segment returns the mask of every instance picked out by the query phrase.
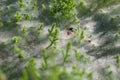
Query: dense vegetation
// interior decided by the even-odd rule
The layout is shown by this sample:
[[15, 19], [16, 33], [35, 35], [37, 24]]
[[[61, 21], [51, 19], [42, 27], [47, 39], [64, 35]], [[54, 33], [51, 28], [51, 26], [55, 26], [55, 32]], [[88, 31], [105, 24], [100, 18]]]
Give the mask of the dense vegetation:
[[[120, 70], [120, 59], [119, 48], [113, 46], [116, 41], [119, 40], [119, 34], [120, 20], [119, 13], [120, 15], [119, 9], [114, 9], [119, 6], [120, 0], [1, 0], [0, 3], [0, 80], [97, 80], [95, 75], [96, 75], [95, 71], [89, 70], [90, 64], [95, 60], [100, 58], [104, 56], [108, 56], [108, 57], [112, 55], [114, 58], [114, 65], [115, 65], [118, 70], [118, 74], [119, 76]], [[94, 45], [90, 46], [92, 50], [87, 53], [81, 50], [81, 47], [85, 46], [91, 42], [91, 38], [93, 38], [93, 34], [109, 35], [110, 32], [113, 37], [106, 37], [110, 40], [108, 40], [99, 46]], [[107, 64], [107, 65], [103, 71], [104, 77], [98, 80], [104, 79], [105, 80], [116, 80], [120, 79], [112, 69], [113, 64]], [[92, 20], [97, 22], [96, 26], [94, 33], [89, 33], [87, 27], [82, 25], [87, 18], [92, 18]], [[61, 36], [67, 37], [72, 36], [72, 38], [66, 39], [62, 39], [60, 35], [62, 31], [66, 32]], [[66, 35], [67, 29], [73, 27], [73, 31], [70, 32], [73, 34], [67, 33]], [[98, 51], [103, 51], [103, 53], [99, 54]], [[90, 54], [90, 52], [95, 52], [95, 54]], [[111, 11], [108, 9], [111, 8]], [[108, 47], [105, 46], [110, 46], [110, 48]]]

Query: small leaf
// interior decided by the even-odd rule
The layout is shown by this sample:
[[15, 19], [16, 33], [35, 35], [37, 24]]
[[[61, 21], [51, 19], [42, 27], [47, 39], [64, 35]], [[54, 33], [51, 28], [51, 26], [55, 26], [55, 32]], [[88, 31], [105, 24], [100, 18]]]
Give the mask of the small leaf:
[[25, 19], [28, 20], [30, 19], [30, 15], [28, 14], [29, 13], [25, 14]]
[[16, 36], [15, 35], [12, 39], [12, 40], [14, 43], [18, 43], [19, 42], [19, 38]]
[[83, 40], [84, 38], [84, 31], [82, 31], [80, 35], [80, 40]]
[[3, 22], [0, 22], [0, 27], [3, 27], [4, 26]]
[[71, 48], [71, 42], [68, 42], [66, 50], [66, 53], [68, 53]]

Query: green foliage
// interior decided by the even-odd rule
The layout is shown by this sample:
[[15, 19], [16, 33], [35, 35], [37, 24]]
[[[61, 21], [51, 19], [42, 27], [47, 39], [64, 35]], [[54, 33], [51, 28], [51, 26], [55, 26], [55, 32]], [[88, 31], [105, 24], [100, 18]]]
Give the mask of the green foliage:
[[3, 27], [4, 25], [1, 21], [0, 23], [0, 27]]
[[100, 9], [109, 7], [120, 3], [120, 0], [89, 0], [90, 3], [89, 8], [91, 9], [92, 13], [93, 14]]
[[84, 38], [84, 31], [82, 30], [80, 34], [80, 40], [83, 40]]
[[82, 55], [84, 54], [82, 54], [76, 50], [75, 51], [75, 56], [77, 60], [82, 60], [84, 56]]
[[117, 66], [120, 67], [120, 55], [117, 55], [116, 60]]
[[2, 45], [4, 46], [8, 44], [8, 42], [6, 41], [2, 41]]
[[86, 5], [86, 2], [82, 0], [81, 0], [77, 6], [76, 7], [77, 11], [78, 9], [79, 14], [81, 17], [86, 15], [91, 12], [90, 9], [90, 7]]
[[0, 8], [0, 15], [3, 11], [2, 8]]
[[23, 16], [25, 16], [25, 20], [29, 20], [30, 19], [30, 15], [31, 14], [27, 13]]
[[7, 6], [7, 10], [10, 11], [11, 10], [10, 6]]
[[97, 9], [106, 7], [116, 4], [120, 3], [120, 0], [92, 0], [93, 2], [97, 4], [97, 8], [96, 6]]
[[91, 33], [88, 37], [88, 38], [92, 38], [92, 37]]
[[28, 80], [28, 78], [27, 71], [25, 70], [23, 70], [22, 75], [19, 79], [20, 80]]
[[36, 68], [36, 64], [34, 59], [32, 58], [31, 58], [28, 64], [24, 70], [23, 69], [23, 74], [21, 78], [18, 80], [41, 80], [41, 76], [38, 69]]
[[[59, 68], [55, 67], [51, 69], [53, 70], [51, 72], [53, 73], [49, 75], [51, 80], [59, 80], [59, 75], [60, 71]], [[55, 73], [55, 74], [54, 75], [54, 73]]]
[[26, 68], [28, 72], [29, 78], [29, 80], [40, 80], [41, 77], [39, 71], [36, 67], [36, 64], [34, 59], [32, 58], [29, 62], [28, 66]]
[[33, 9], [36, 9], [37, 7], [37, 2], [35, 1], [33, 5]]
[[114, 22], [115, 18], [115, 16], [111, 16], [111, 20], [109, 21]]
[[83, 63], [88, 62], [90, 61], [90, 57], [88, 57], [85, 55], [81, 53], [76, 49], [73, 51], [75, 51], [75, 55], [76, 59], [77, 60], [81, 62], [85, 62]]
[[68, 54], [70, 49], [71, 49], [71, 42], [68, 42], [66, 49], [66, 53]]
[[24, 39], [26, 37], [27, 27], [25, 25], [21, 31], [21, 35]]
[[21, 21], [22, 20], [22, 16], [21, 12], [17, 11], [15, 17], [15, 18], [17, 21]]
[[27, 30], [26, 26], [23, 27], [23, 32], [26, 32]]
[[45, 10], [46, 8], [46, 7], [43, 3], [42, 5], [42, 10]]
[[83, 80], [83, 76], [85, 75], [86, 71], [85, 67], [82, 71], [81, 69], [81, 71], [75, 67], [73, 67], [72, 74], [75, 76], [79, 76], [79, 80]]
[[19, 38], [16, 36], [15, 35], [12, 39], [12, 40], [14, 43], [18, 43], [19, 42]]
[[47, 65], [45, 61], [44, 60], [41, 64], [41, 69], [43, 70], [47, 69]]
[[80, 24], [78, 24], [77, 30], [74, 30], [75, 37], [76, 39], [77, 37], [79, 42], [84, 41], [85, 36], [85, 32], [84, 34], [85, 30], [80, 27]]
[[40, 35], [43, 29], [44, 25], [42, 22], [38, 27], [37, 29], [37, 33]]
[[48, 29], [49, 35], [52, 35], [55, 30], [56, 24], [57, 23], [53, 23], [51, 29]]
[[22, 50], [16, 45], [14, 45], [14, 50], [18, 55], [19, 58], [25, 59], [26, 58]]
[[46, 50], [48, 48], [53, 45], [55, 49], [57, 46], [56, 47], [58, 38], [59, 31], [59, 30], [60, 29], [56, 28], [56, 23], [53, 23], [51, 29], [48, 29], [49, 34], [48, 37], [49, 41], [51, 42], [50, 45], [49, 44], [47, 48], [46, 46]]
[[45, 77], [41, 79], [44, 80], [73, 80], [71, 75], [67, 70], [66, 68], [58, 67], [59, 66], [55, 66], [51, 68], [44, 71], [42, 69], [41, 73], [42, 73], [41, 77]]
[[66, 47], [66, 51], [62, 50], [63, 60], [64, 64], [70, 56], [69, 52], [71, 48], [71, 42], [68, 42], [67, 46]]
[[107, 68], [106, 70], [105, 68], [106, 78], [108, 80], [114, 80], [114, 75], [112, 69], [111, 70], [112, 65], [108, 65]]
[[5, 74], [0, 70], [0, 80], [8, 80]]
[[93, 80], [93, 76], [94, 76], [93, 72], [89, 72], [87, 75], [87, 76], [89, 80]]
[[120, 0], [80, 0], [80, 3], [79, 1], [75, 1], [78, 2], [78, 3], [76, 7], [77, 11], [79, 12], [79, 16], [82, 17], [88, 15], [94, 15], [98, 10], [112, 6], [120, 3]]
[[119, 37], [119, 33], [115, 33], [114, 35], [117, 39]]
[[46, 49], [43, 49], [42, 53], [43, 51], [42, 56], [43, 60], [42, 65], [42, 69], [46, 69], [48, 65], [47, 62], [47, 61], [49, 57], [46, 52]]
[[[40, 43], [40, 44], [37, 44], [38, 35], [36, 39], [36, 33], [34, 36], [34, 32], [32, 36], [32, 30], [31, 32], [30, 38], [35, 38], [34, 40], [28, 41], [31, 44], [27, 44], [27, 38], [26, 34], [29, 33], [29, 29], [25, 26], [22, 28], [20, 36], [14, 36], [11, 41], [15, 44], [10, 44], [10, 48], [8, 45], [8, 42], [4, 41], [0, 44], [1, 51], [5, 53], [12, 47], [13, 49], [13, 53], [17, 53], [20, 60], [20, 57], [27, 65], [22, 71], [22, 76], [18, 79], [21, 80], [93, 80], [93, 76], [94, 76], [93, 72], [87, 72], [87, 69], [80, 66], [74, 66], [72, 70], [72, 71], [67, 69], [71, 68], [74, 64], [73, 63], [77, 64], [79, 63], [86, 64], [84, 63], [90, 61], [90, 57], [86, 57], [88, 56], [84, 54], [82, 54], [80, 50], [79, 52], [76, 48], [73, 53], [74, 53], [76, 60], [74, 61], [71, 60], [70, 65], [67, 62], [70, 57], [73, 58], [70, 54], [72, 50], [72, 46], [71, 42], [68, 42], [65, 49], [56, 49], [59, 45], [57, 44], [59, 32], [59, 28], [57, 27], [58, 23], [57, 22], [63, 21], [66, 26], [67, 21], [69, 21], [69, 25], [73, 24], [78, 21], [78, 18], [80, 21], [81, 17], [86, 20], [86, 19], [82, 17], [86, 16], [87, 14], [94, 13], [98, 10], [116, 4], [120, 3], [120, 0], [35, 0], [30, 2], [31, 6], [27, 5], [27, 0], [18, 0], [18, 3], [19, 7], [15, 5], [15, 9], [13, 7], [13, 11], [12, 12], [12, 8], [14, 5], [6, 5], [6, 9], [4, 12], [4, 7], [0, 8], [0, 17], [2, 17], [3, 14], [8, 12], [8, 14], [14, 15], [15, 20], [17, 20], [18, 24], [14, 23], [10, 20], [0, 22], [0, 31], [4, 31], [9, 30], [8, 33], [14, 31], [19, 31], [20, 28], [16, 27], [12, 29], [11, 27], [10, 31], [7, 27], [2, 27], [7, 25], [8, 24], [15, 26], [11, 24], [13, 24], [17, 27], [20, 22], [20, 25], [24, 25], [21, 21], [31, 21], [33, 17], [34, 13], [31, 15], [32, 11], [36, 11], [35, 13], [37, 13], [38, 18], [42, 18], [38, 21], [42, 22], [43, 21], [37, 28], [33, 29], [34, 30], [41, 36], [44, 26], [49, 25], [43, 20], [44, 16], [44, 11], [46, 11], [45, 13], [45, 20], [48, 20], [52, 26], [48, 29], [48, 33], [47, 37], [50, 42], [50, 44], [44, 49], [40, 49], [39, 48], [39, 53], [42, 50], [42, 55], [40, 54], [40, 61], [41, 59], [40, 66], [37, 66], [41, 68], [37, 70], [36, 65], [34, 58], [30, 57], [35, 55], [34, 54], [30, 54], [29, 59], [25, 55], [23, 51], [29, 52], [31, 48], [30, 46], [33, 44], [36, 46], [36, 45], [40, 45], [40, 48], [42, 48], [41, 45], [42, 41], [45, 40], [40, 37], [39, 35]], [[85, 29], [83, 29], [78, 23], [78, 27], [74, 31], [75, 38], [72, 39], [77, 39], [79, 42], [84, 41], [85, 37]], [[106, 73], [108, 80], [114, 80], [114, 75], [112, 70], [110, 66], [106, 69]], [[7, 80], [6, 75], [4, 75], [0, 70], [0, 80]], [[116, 60], [116, 62], [119, 69], [120, 66], [120, 55], [117, 55]], [[115, 17], [113, 16], [109, 18], [111, 23], [115, 22]], [[114, 36], [118, 38], [120, 34], [116, 32]], [[76, 47], [81, 47], [81, 45], [82, 44], [78, 43], [79, 46], [73, 46]], [[60, 59], [64, 64], [61, 64], [58, 60]], [[35, 46], [35, 49], [32, 48], [33, 52], [37, 52], [33, 50], [37, 50]], [[61, 58], [61, 54], [58, 53], [62, 53], [63, 60], [62, 61]], [[89, 38], [93, 37], [90, 34], [88, 38]], [[46, 2], [50, 4], [51, 5], [46, 5]], [[24, 42], [20, 41], [21, 37]], [[37, 12], [36, 9], [41, 10]], [[17, 8], [20, 8], [17, 11], [16, 10]], [[54, 59], [55, 63], [52, 62]], [[0, 18], [0, 20], [4, 19]], [[52, 23], [52, 22], [56, 22], [56, 23]], [[87, 65], [84, 65], [85, 68], [86, 66]], [[6, 45], [9, 47], [4, 46]], [[28, 4], [29, 2], [29, 0], [28, 0]], [[60, 41], [62, 41], [61, 38]], [[50, 48], [53, 47], [55, 48]], [[57, 60], [55, 59], [58, 58]], [[21, 66], [21, 61], [20, 64]]]
[[72, 72], [72, 76], [74, 76], [74, 79], [79, 80], [85, 80], [83, 79], [88, 80], [93, 80], [93, 72], [87, 72], [86, 68], [80, 69], [76, 67], [78, 66], [73, 66], [72, 70], [71, 74]]
[[114, 80], [113, 72], [111, 71], [108, 72], [109, 78], [109, 80]]
[[53, 5], [52, 9], [51, 7], [51, 12], [53, 16], [57, 19], [62, 19], [60, 20], [67, 18], [71, 18], [72, 17], [73, 18], [74, 13], [71, 13], [73, 9], [74, 9], [76, 5], [74, 1], [75, 0], [54, 0]]
[[19, 4], [20, 8], [24, 8], [25, 6], [24, 0], [19, 0]]

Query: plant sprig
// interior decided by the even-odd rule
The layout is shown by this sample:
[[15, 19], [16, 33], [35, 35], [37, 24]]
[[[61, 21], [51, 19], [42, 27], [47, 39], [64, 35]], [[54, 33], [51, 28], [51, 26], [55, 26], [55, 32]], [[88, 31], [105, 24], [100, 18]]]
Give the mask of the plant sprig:
[[53, 16], [54, 14], [54, 17], [58, 19], [62, 19], [69, 18], [75, 14], [71, 13], [71, 11], [75, 8], [76, 4], [75, 4], [74, 0], [54, 0], [53, 3], [53, 7], [51, 8], [51, 12]]
[[49, 57], [46, 52], [46, 49], [43, 49], [42, 52], [43, 52], [42, 55], [43, 60], [42, 65], [42, 69], [46, 69], [48, 67], [48, 63], [47, 62]]
[[28, 64], [23, 71], [22, 75], [23, 76], [18, 79], [20, 80], [41, 80], [41, 76], [38, 69], [36, 68], [36, 64], [34, 58], [31, 58]]
[[0, 22], [0, 27], [3, 27], [4, 26], [3, 22]]
[[16, 45], [14, 45], [14, 50], [18, 55], [19, 58], [25, 59], [26, 58], [22, 50]]
[[116, 62], [119, 69], [120, 67], [120, 55], [117, 55], [116, 60]]
[[113, 66], [110, 64], [108, 64], [107, 68], [105, 70], [106, 75], [108, 80], [114, 80], [114, 74], [111, 67]]
[[36, 9], [37, 7], [37, 2], [35, 1], [33, 5], [33, 9]]
[[19, 4], [20, 8], [26, 7], [25, 6], [25, 4], [23, 0], [19, 0]]
[[27, 13], [24, 15], [25, 19], [25, 20], [29, 20], [30, 19], [30, 15], [31, 14]]
[[[76, 39], [77, 37], [79, 42], [84, 41], [85, 36], [84, 29], [83, 30], [80, 26], [80, 24], [78, 24], [77, 30], [74, 30], [75, 36]], [[79, 36], [79, 37], [78, 38], [78, 36]]]
[[19, 42], [19, 38], [16, 36], [15, 35], [12, 39], [12, 40], [14, 43], [18, 43]]
[[64, 64], [67, 60], [69, 56], [70, 58], [69, 50], [70, 52], [71, 46], [71, 42], [68, 42], [66, 47], [66, 51], [62, 50], [63, 60]]
[[75, 53], [75, 56], [76, 60], [86, 63], [84, 62], [88, 62], [90, 59], [91, 58], [83, 54], [76, 49], [74, 49]]
[[43, 29], [44, 25], [42, 22], [38, 27], [37, 29], [37, 33], [40, 35]]
[[60, 29], [56, 28], [56, 23], [53, 23], [51, 29], [48, 29], [49, 35], [48, 34], [48, 38], [50, 42], [50, 44], [45, 48], [47, 49], [53, 45], [55, 49], [56, 47], [57, 42], [58, 38], [59, 30]]
[[27, 27], [25, 25], [21, 31], [21, 34], [23, 38], [25, 38], [27, 33]]
[[15, 15], [15, 18], [18, 22], [21, 21], [23, 16], [22, 15], [20, 11], [17, 11]]

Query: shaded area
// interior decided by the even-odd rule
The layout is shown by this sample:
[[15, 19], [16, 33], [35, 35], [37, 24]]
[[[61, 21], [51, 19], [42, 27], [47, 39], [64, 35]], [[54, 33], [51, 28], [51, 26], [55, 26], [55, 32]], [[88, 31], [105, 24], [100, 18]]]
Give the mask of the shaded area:
[[2, 70], [7, 76], [9, 80], [15, 79], [16, 80], [22, 75], [22, 72], [21, 72], [23, 69], [23, 62], [16, 58], [13, 59], [15, 60], [10, 61], [12, 60], [7, 61], [9, 60], [5, 61], [4, 62], [1, 66], [0, 64], [0, 67]]
[[1, 0], [0, 3], [3, 3], [0, 5], [4, 4], [9, 5], [14, 3], [18, 1], [19, 0]]
[[[14, 21], [15, 19], [14, 20], [15, 17], [14, 16], [17, 10], [18, 11], [19, 10], [19, 6], [16, 4], [14, 3], [17, 3], [18, 0], [6, 0], [8, 1], [1, 3], [4, 5], [1, 5], [0, 19], [2, 21]], [[13, 1], [13, 2], [12, 3], [12, 1]], [[8, 3], [10, 4], [7, 4]]]
[[120, 18], [115, 16], [113, 19], [113, 16], [108, 13], [97, 13], [93, 18], [93, 19], [97, 24], [93, 27], [95, 27], [94, 34], [96, 34], [103, 33], [97, 37], [101, 43], [100, 42], [100, 46], [97, 47], [88, 51], [88, 54], [95, 56], [97, 58], [99, 58], [113, 55], [118, 54], [120, 52], [119, 47], [120, 49], [119, 45], [118, 47], [115, 46], [116, 42], [118, 42], [120, 40], [119, 36], [120, 26], [119, 28]]
[[[109, 13], [112, 15], [117, 15], [118, 18], [120, 15], [120, 10], [119, 12], [120, 6], [120, 5], [116, 5], [118, 6], [114, 6], [112, 11]], [[110, 10], [112, 9], [110, 8], [109, 8]]]
[[97, 22], [95, 30], [95, 33], [103, 32], [104, 33], [112, 32], [113, 33], [117, 31], [119, 31], [119, 26], [118, 26], [120, 21], [120, 17], [119, 20], [117, 17], [113, 18], [112, 17], [109, 13], [105, 13], [101, 14], [103, 13], [99, 13], [94, 16], [94, 20]]
[[[116, 34], [114, 33], [119, 32], [119, 27], [120, 19], [119, 17], [115, 17], [115, 19], [109, 14], [101, 14], [97, 13], [94, 17], [93, 20], [98, 23], [94, 26], [96, 27], [95, 30], [94, 34], [103, 33], [97, 38], [100, 39], [102, 41], [103, 39], [103, 43], [99, 46], [88, 51], [88, 54], [91, 55], [96, 56], [94, 57], [99, 58], [114, 55], [119, 53], [117, 52], [120, 52], [119, 47], [115, 47], [115, 43], [119, 40], [119, 36], [115, 36], [112, 34]], [[13, 49], [13, 44], [10, 40], [7, 45], [3, 45], [3, 43], [0, 43], [0, 61], [3, 60], [0, 65], [1, 69], [6, 73], [10, 80], [11, 79], [15, 79], [20, 77], [21, 76], [21, 72], [23, 69], [25, 63], [26, 62], [21, 60], [23, 59], [19, 59], [17, 53], [16, 55]], [[48, 41], [46, 37], [41, 37], [41, 36], [37, 34], [37, 31], [35, 27], [34, 27], [32, 28], [27, 29], [27, 35], [24, 39], [22, 38], [20, 39], [20, 43], [18, 45], [20, 48], [21, 49], [27, 53], [24, 54], [28, 54], [28, 58], [34, 57], [35, 59], [38, 58], [38, 59], [41, 57], [41, 52], [42, 54], [41, 48], [39, 45], [43, 44]], [[12, 12], [11, 10], [7, 12], [7, 10], [4, 15], [2, 12], [2, 15], [3, 17], [1, 19], [4, 25], [4, 26], [0, 28], [0, 32], [5, 32], [9, 34], [12, 34], [12, 36], [17, 36], [21, 37], [21, 34], [19, 33], [23, 33], [18, 31], [19, 29], [18, 25], [16, 23], [13, 18], [14, 12], [15, 10], [16, 12], [17, 8], [13, 8]], [[40, 1], [42, 0], [37, 0], [39, 11], [39, 20], [45, 24], [46, 25], [51, 25], [55, 20], [52, 15], [51, 17], [48, 9], [40, 9], [44, 6], [41, 5], [43, 4], [48, 8], [52, 1], [46, 0]], [[84, 44], [80, 44], [80, 46], [77, 42], [73, 42], [74, 45], [78, 47], [76, 48], [82, 48], [80, 47], [85, 45]], [[51, 52], [47, 52], [50, 53], [49, 56], [52, 56], [53, 54], [51, 48]], [[15, 2], [15, 0], [13, 1], [14, 0], [10, 1], [11, 4]], [[71, 59], [71, 61], [72, 61], [74, 62], [75, 61]], [[4, 17], [6, 15], [5, 19], [4, 21]], [[8, 4], [10, 3], [5, 3]], [[9, 15], [6, 14], [11, 14]], [[37, 56], [39, 56], [40, 54], [40, 57]], [[64, 23], [66, 23], [65, 21]], [[54, 56], [56, 56], [55, 54]], [[54, 57], [50, 57], [52, 58]], [[12, 17], [9, 17], [10, 16]], [[10, 20], [12, 21], [9, 21]]]
[[[3, 24], [2, 28], [1, 26], [0, 28], [0, 32], [2, 32], [6, 34], [12, 34], [12, 36], [15, 35], [19, 34], [18, 33], [18, 25], [16, 23], [15, 16], [14, 16], [17, 10], [19, 10], [19, 6], [18, 8], [16, 4], [15, 3], [19, 0], [7, 0], [5, 1], [1, 1], [2, 5], [1, 6], [0, 19], [0, 20]], [[4, 3], [4, 7], [3, 5]]]
[[12, 79], [18, 77], [22, 76], [21, 75], [21, 71], [23, 67], [22, 63], [23, 65], [23, 61], [22, 60], [18, 58], [18, 55], [14, 53], [13, 46], [13, 44], [11, 43], [7, 43], [7, 45], [3, 45], [1, 42], [0, 47], [0, 67], [2, 70], [2, 72], [3, 70], [5, 74], [6, 72], [6, 74], [8, 78], [8, 79]]
[[13, 4], [19, 0], [8, 0], [4, 3], [8, 5], [10, 4]]
[[54, 22], [56, 22], [52, 15], [51, 14], [49, 5], [52, 5], [50, 4], [54, 2], [51, 0], [37, 0], [38, 5], [36, 6], [40, 9], [38, 9], [39, 13], [39, 20], [45, 24], [46, 25], [50, 25]]
[[[19, 38], [19, 42], [17, 43], [13, 43], [12, 38], [10, 39], [12, 40], [7, 41], [7, 44], [3, 42], [1, 43], [0, 44], [0, 66], [2, 70], [3, 71], [5, 72], [9, 79], [16, 79], [16, 78], [18, 79], [21, 75], [23, 69], [26, 63], [26, 61], [33, 57], [36, 58], [38, 58], [40, 56], [41, 58], [41, 48], [39, 46], [44, 43], [46, 42], [47, 38], [46, 36], [40, 36], [42, 35], [42, 31], [40, 35], [39, 33], [38, 35], [37, 30], [35, 27], [28, 28], [26, 33], [27, 33], [25, 37], [22, 38], [22, 36], [23, 32], [17, 31], [20, 29], [17, 27], [12, 28], [14, 27], [12, 26], [16, 24], [11, 24], [12, 25], [9, 27], [5, 27], [8, 25], [11, 25], [8, 23], [7, 22], [5, 26], [4, 24], [4, 27], [1, 28], [0, 31], [4, 31], [2, 32], [8, 31], [8, 35], [9, 34], [13, 33], [14, 36], [18, 36]], [[24, 60], [20, 58], [19, 57], [18, 53], [14, 50], [14, 46], [15, 44], [18, 46], [25, 55], [26, 57], [26, 59]]]
[[5, 32], [9, 34], [10, 33], [11, 34], [12, 32], [13, 35], [17, 35], [19, 27], [18, 26], [16, 23], [17, 22], [11, 22], [5, 21], [4, 20], [3, 25], [0, 29], [0, 32], [4, 32], [3, 33]]
[[[77, 12], [73, 10], [73, 12], [72, 11], [67, 14], [67, 12], [65, 16], [64, 12], [68, 10], [66, 9], [70, 7], [67, 5], [66, 6], [66, 8], [62, 8], [61, 7], [61, 6], [65, 7], [63, 6], [65, 5], [61, 5], [59, 9], [59, 6], [54, 7], [56, 8], [54, 9], [53, 10], [54, 6], [54, 1], [52, 0], [47, 1], [49, 0], [41, 1], [42, 0], [37, 0], [38, 6], [37, 4], [38, 7], [39, 15], [38, 19], [41, 20], [39, 21], [45, 24], [45, 26], [52, 25], [52, 23], [55, 23], [53, 22], [57, 23], [58, 26], [62, 28], [68, 27], [72, 25], [72, 24], [76, 24], [77, 22], [77, 18], [76, 14]], [[59, 12], [51, 12], [54, 10], [58, 11]], [[57, 4], [59, 4], [59, 0], [57, 0]], [[63, 0], [63, 4], [66, 4], [64, 1]], [[73, 14], [71, 13], [75, 13]]]

